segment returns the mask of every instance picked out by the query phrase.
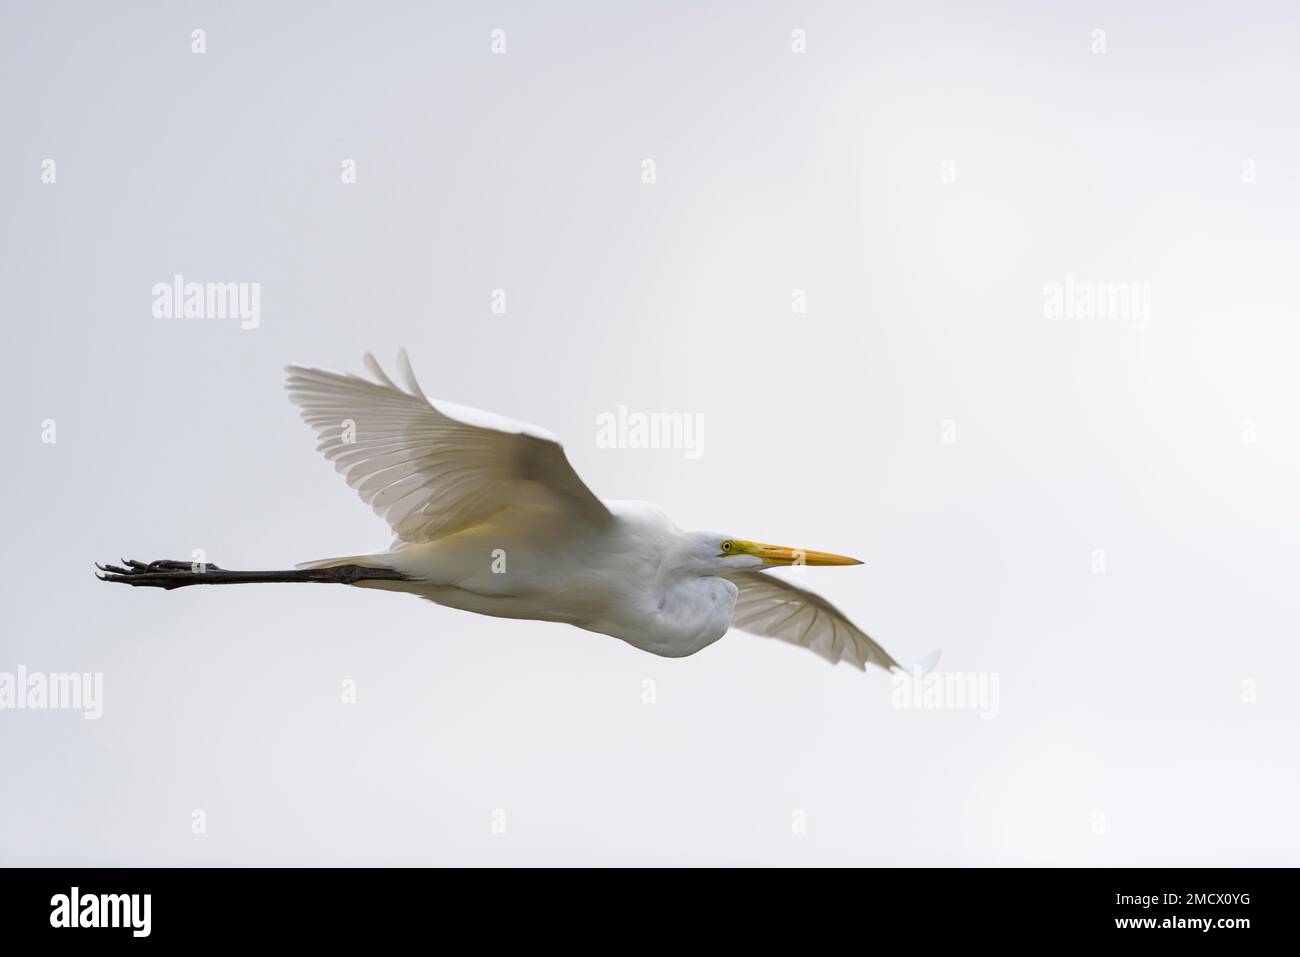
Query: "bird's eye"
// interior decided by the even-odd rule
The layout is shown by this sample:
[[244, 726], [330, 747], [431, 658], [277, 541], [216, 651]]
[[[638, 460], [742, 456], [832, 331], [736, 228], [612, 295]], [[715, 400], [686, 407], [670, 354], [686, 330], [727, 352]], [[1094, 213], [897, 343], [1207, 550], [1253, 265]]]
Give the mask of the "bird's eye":
[[724, 541], [721, 545], [721, 549], [725, 552], [730, 552], [733, 548], [733, 543], [730, 541]]

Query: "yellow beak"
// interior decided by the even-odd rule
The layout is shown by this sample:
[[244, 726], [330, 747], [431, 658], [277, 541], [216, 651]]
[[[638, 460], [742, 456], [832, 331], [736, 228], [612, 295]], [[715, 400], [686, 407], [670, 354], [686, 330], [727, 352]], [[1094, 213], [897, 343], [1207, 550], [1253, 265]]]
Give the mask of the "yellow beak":
[[792, 548], [737, 540], [734, 544], [738, 552], [758, 557], [768, 565], [803, 565], [814, 566], [855, 565], [862, 564], [860, 560], [837, 554], [820, 551]]

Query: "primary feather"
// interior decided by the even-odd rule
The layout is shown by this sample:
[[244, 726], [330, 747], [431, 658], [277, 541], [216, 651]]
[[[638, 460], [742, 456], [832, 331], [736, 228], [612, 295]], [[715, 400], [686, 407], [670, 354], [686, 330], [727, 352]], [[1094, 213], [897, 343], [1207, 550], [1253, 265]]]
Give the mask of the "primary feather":
[[398, 362], [407, 390], [400, 389], [367, 353], [364, 363], [376, 380], [297, 366], [288, 367], [287, 387], [291, 398], [320, 439], [318, 448], [368, 504], [389, 524], [399, 543], [427, 542], [479, 524], [504, 508], [527, 508], [552, 511], [559, 520], [608, 521], [608, 511], [575, 474], [555, 436], [535, 426], [450, 403], [428, 400], [422, 393], [403, 350]]

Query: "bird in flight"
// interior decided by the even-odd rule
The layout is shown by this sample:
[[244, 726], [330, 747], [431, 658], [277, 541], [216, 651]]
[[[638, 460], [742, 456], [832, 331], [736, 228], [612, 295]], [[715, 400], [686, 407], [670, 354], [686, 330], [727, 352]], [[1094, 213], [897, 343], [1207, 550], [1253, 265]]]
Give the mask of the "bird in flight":
[[557, 438], [542, 428], [424, 396], [403, 349], [398, 356], [401, 387], [367, 354], [363, 361], [373, 379], [297, 366], [287, 366], [288, 394], [320, 441], [317, 447], [392, 530], [396, 538], [388, 551], [305, 562], [288, 571], [236, 571], [179, 560], [98, 565], [101, 580], [168, 589], [192, 585], [279, 582], [325, 582], [411, 593], [445, 606], [491, 616], [561, 622], [618, 638], [641, 650], [665, 657], [685, 657], [709, 646], [733, 627], [810, 649], [832, 662], [899, 668], [891, 656], [828, 601], [766, 571], [777, 566], [857, 565], [858, 560], [830, 553], [764, 544], [719, 533], [681, 530], [655, 504], [598, 499], [574, 472]]

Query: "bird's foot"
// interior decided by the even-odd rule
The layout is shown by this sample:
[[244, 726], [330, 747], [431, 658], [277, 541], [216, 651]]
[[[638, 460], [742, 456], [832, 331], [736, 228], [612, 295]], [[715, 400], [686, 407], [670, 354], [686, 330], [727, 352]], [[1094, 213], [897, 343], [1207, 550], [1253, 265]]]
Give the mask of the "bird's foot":
[[96, 563], [96, 568], [102, 573], [95, 576], [102, 581], [118, 582], [136, 586], [157, 587], [171, 589], [201, 582], [205, 573], [210, 570], [220, 570], [219, 566], [209, 563], [201, 563], [171, 560], [160, 560], [148, 563], [122, 558], [122, 565]]

